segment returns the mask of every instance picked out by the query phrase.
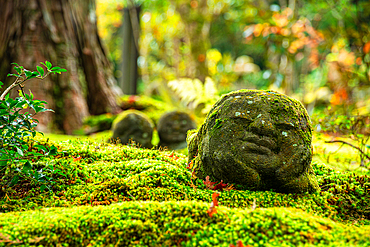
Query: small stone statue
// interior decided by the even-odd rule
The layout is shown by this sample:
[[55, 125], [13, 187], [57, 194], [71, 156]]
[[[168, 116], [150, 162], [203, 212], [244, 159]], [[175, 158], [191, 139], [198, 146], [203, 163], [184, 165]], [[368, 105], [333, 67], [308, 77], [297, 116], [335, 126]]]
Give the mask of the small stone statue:
[[304, 107], [300, 102], [285, 95], [272, 91], [250, 90], [240, 90], [225, 95], [213, 106], [204, 123], [198, 131], [190, 131], [187, 138], [188, 142], [188, 161], [192, 163], [194, 173], [198, 178], [205, 179], [207, 175], [214, 181], [220, 181], [242, 185], [251, 190], [272, 190], [277, 192], [290, 193], [313, 192], [319, 189], [311, 167], [312, 153], [312, 129], [309, 117]]
[[160, 141], [158, 146], [165, 147], [169, 149], [174, 150], [182, 149], [187, 147], [186, 139], [187, 131], [196, 128], [196, 124], [190, 115], [185, 112], [177, 111], [172, 111], [165, 114], [159, 119], [157, 128]]
[[118, 140], [123, 144], [127, 144], [132, 142], [142, 147], [147, 148], [152, 148], [152, 137], [154, 125], [152, 121], [144, 114], [139, 111], [135, 110], [128, 110], [119, 114], [112, 124], [113, 135], [110, 141], [114, 142]]

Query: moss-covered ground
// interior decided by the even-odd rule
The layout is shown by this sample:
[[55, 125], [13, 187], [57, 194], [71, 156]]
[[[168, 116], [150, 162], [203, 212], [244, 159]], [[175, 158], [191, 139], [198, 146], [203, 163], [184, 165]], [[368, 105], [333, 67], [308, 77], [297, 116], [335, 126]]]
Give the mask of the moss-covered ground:
[[[25, 180], [10, 188], [3, 186], [0, 192], [0, 246], [178, 246], [236, 246], [238, 240], [245, 246], [370, 246], [370, 176], [366, 170], [354, 172], [334, 169], [321, 161], [322, 159], [314, 158], [313, 167], [320, 186], [320, 191], [313, 194], [282, 194], [269, 191], [249, 191], [240, 189], [236, 186], [216, 192], [208, 188], [201, 180], [194, 178], [187, 168], [187, 157], [181, 153], [156, 150], [147, 150], [129, 146], [115, 145], [92, 139], [78, 139], [53, 141], [55, 136], [41, 139], [44, 144], [57, 146], [60, 154], [52, 158], [36, 160], [32, 164], [49, 179], [50, 188], [41, 192], [38, 184]], [[212, 203], [212, 196], [215, 192], [220, 194]]]

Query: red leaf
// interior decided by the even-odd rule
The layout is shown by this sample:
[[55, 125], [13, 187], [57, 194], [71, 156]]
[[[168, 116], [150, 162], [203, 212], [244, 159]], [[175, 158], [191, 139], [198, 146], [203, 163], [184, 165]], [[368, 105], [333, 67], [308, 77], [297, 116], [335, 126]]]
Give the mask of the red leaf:
[[169, 155], [168, 156], [168, 157], [173, 158], [175, 160], [176, 160], [180, 157], [176, 156], [173, 152]]
[[209, 180], [209, 176], [207, 176], [205, 181], [203, 181], [204, 185], [206, 185], [206, 188], [209, 189], [214, 190], [218, 190], [229, 191], [233, 189], [233, 185], [224, 184], [222, 179], [221, 182], [217, 184], [217, 182], [212, 182]]
[[207, 176], [205, 181], [203, 181], [204, 185], [206, 185], [206, 188], [209, 189], [213, 190], [215, 186], [213, 185], [217, 183], [216, 182], [212, 182], [209, 180], [209, 176]]
[[236, 246], [234, 244], [230, 244], [230, 246], [228, 247], [246, 247], [250, 245], [244, 246], [241, 240], [238, 240]]
[[208, 210], [207, 212], [211, 218], [213, 215], [213, 214], [217, 213], [217, 212], [216, 208], [211, 206]]
[[228, 185], [229, 184], [224, 184], [222, 179], [221, 182], [213, 187], [213, 190], [221, 190], [227, 187]]
[[245, 247], [240, 239], [239, 241], [238, 239], [237, 243], [237, 247]]
[[78, 158], [72, 157], [74, 158], [73, 161], [80, 161], [81, 159], [81, 157], [76, 157]]
[[186, 168], [190, 170], [192, 169], [193, 161], [191, 161], [187, 166]]
[[214, 192], [212, 195], [212, 201], [214, 206], [218, 206], [218, 202], [217, 198], [220, 194], [218, 192]]
[[130, 104], [134, 104], [138, 99], [138, 97], [134, 95], [130, 95], [128, 99], [128, 103]]
[[217, 198], [219, 195], [219, 193], [218, 192], [214, 192], [212, 195], [212, 201], [210, 207], [207, 211], [207, 212], [211, 218], [213, 215], [213, 214], [217, 213], [216, 207], [218, 206], [218, 202]]

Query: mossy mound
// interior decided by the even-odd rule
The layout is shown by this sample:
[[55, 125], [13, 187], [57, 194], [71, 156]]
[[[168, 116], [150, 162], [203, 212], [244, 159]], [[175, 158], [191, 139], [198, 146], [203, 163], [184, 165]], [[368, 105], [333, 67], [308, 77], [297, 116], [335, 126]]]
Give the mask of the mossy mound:
[[[130, 146], [116, 145], [91, 141], [74, 140], [54, 143], [49, 140], [48, 145], [55, 144], [61, 153], [54, 158], [42, 159], [34, 162], [34, 168], [38, 171], [42, 170], [50, 183], [50, 190], [39, 191], [40, 185], [26, 180], [9, 189], [2, 181], [1, 185], [0, 216], [0, 246], [13, 243], [22, 245], [41, 244], [53, 246], [57, 243], [69, 243], [69, 246], [84, 246], [90, 243], [94, 246], [105, 245], [171, 246], [179, 244], [185, 246], [228, 246], [240, 239], [245, 245], [260, 246], [285, 246], [314, 245], [331, 246], [370, 246], [367, 233], [370, 225], [370, 177], [366, 175], [357, 175], [350, 173], [340, 173], [322, 164], [313, 163], [313, 168], [321, 190], [312, 194], [285, 194], [269, 191], [249, 191], [237, 185], [219, 190], [217, 213], [210, 217], [208, 213], [215, 190], [208, 189], [203, 180], [195, 178], [189, 169], [186, 156], [173, 152], [143, 149]], [[3, 179], [12, 179], [8, 173]], [[249, 210], [253, 205], [254, 211]]]
[[112, 143], [118, 142], [122, 144], [129, 144], [131, 141], [143, 147], [148, 148], [152, 148], [152, 140], [154, 124], [151, 119], [149, 119], [146, 115], [139, 111], [135, 110], [128, 110], [119, 114], [113, 123], [112, 128], [113, 135], [111, 139]]
[[158, 122], [157, 127], [158, 134], [160, 139], [158, 146], [165, 147], [171, 150], [175, 150], [187, 148], [187, 141], [186, 143], [187, 131], [192, 129], [196, 129], [196, 125], [195, 118], [191, 115], [186, 112], [180, 111], [172, 111], [166, 113], [162, 115]]
[[[125, 95], [120, 98], [118, 102], [122, 110], [137, 110], [142, 112], [145, 114], [156, 124], [163, 113], [174, 109], [167, 104], [163, 102], [146, 96], [130, 95]], [[84, 127], [86, 134], [90, 134], [96, 132], [98, 132], [111, 129], [113, 122], [118, 115], [108, 113], [99, 115], [87, 117], [84, 121]]]
[[156, 100], [150, 97], [143, 95], [137, 96], [139, 95], [124, 95], [126, 96], [122, 96], [119, 100], [119, 104], [123, 110], [134, 109], [138, 110], [144, 113], [156, 124], [158, 123], [158, 121], [163, 113], [174, 109], [171, 107], [166, 103], [162, 101]]
[[300, 246], [304, 245], [325, 246], [369, 246], [368, 234], [370, 227], [361, 227], [348, 226], [325, 219], [313, 216], [300, 210], [281, 208], [235, 209], [224, 207], [217, 207], [217, 213], [210, 217], [207, 212], [210, 205], [202, 202], [188, 201], [179, 202], [126, 202], [108, 206], [99, 206], [95, 207], [87, 206], [68, 208], [45, 208], [41, 210], [0, 214], [1, 238], [0, 246], [11, 244], [54, 246], [62, 243], [66, 246], [166, 246], [228, 246], [239, 241], [250, 246]]

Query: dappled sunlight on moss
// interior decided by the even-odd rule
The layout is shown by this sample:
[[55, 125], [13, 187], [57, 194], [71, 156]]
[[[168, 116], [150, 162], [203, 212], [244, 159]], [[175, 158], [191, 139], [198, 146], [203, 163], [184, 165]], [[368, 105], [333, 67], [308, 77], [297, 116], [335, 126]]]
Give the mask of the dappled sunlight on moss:
[[312, 194], [283, 194], [270, 191], [250, 191], [236, 185], [230, 190], [220, 191], [218, 212], [211, 217], [207, 213], [212, 197], [213, 190], [207, 189], [202, 180], [194, 178], [187, 166], [187, 157], [179, 153], [165, 151], [142, 149], [131, 146], [116, 145], [88, 140], [73, 140], [69, 141], [52, 142], [62, 153], [53, 159], [38, 160], [37, 168], [50, 164], [61, 172], [52, 175], [55, 182], [51, 187], [51, 191], [40, 192], [36, 187], [22, 194], [19, 187], [6, 188], [0, 203], [0, 210], [6, 214], [0, 214], [0, 224], [6, 241], [25, 241], [34, 240], [39, 244], [54, 245], [58, 240], [73, 245], [89, 245], [100, 246], [118, 242], [123, 245], [169, 246], [180, 243], [184, 246], [228, 246], [240, 239], [246, 244], [261, 246], [273, 246], [280, 242], [291, 245], [308, 244], [327, 246], [334, 241], [339, 246], [350, 241], [355, 247], [367, 242], [364, 232], [369, 231], [370, 219], [369, 205], [370, 197], [370, 176], [339, 172], [321, 163], [315, 162], [312, 165], [321, 190]]

